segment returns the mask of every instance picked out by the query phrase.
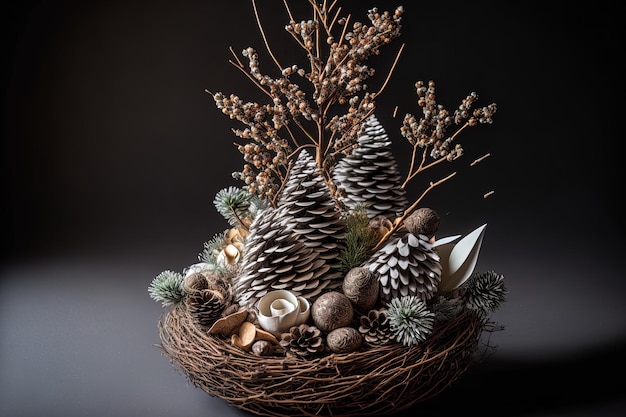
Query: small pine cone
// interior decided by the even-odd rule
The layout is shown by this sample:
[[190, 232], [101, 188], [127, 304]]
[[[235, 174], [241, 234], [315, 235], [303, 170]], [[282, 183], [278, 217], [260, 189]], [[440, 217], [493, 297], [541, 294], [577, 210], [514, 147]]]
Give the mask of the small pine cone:
[[384, 345], [389, 342], [392, 338], [389, 326], [390, 322], [385, 309], [377, 310], [372, 308], [366, 316], [364, 315], [360, 317], [360, 324], [358, 331], [363, 335], [365, 343], [371, 346], [377, 346]]
[[188, 310], [195, 322], [202, 326], [210, 327], [221, 317], [224, 310], [232, 304], [232, 293], [230, 284], [222, 277], [209, 271], [193, 273], [187, 276], [184, 281], [184, 285], [186, 296], [185, 302]]
[[380, 296], [383, 301], [387, 302], [396, 297], [409, 296], [416, 296], [425, 301], [429, 301], [437, 291], [441, 278], [442, 269], [439, 256], [433, 248], [426, 235], [414, 235], [410, 232], [392, 238], [388, 243], [373, 254], [368, 262], [364, 265], [374, 272], [379, 274], [379, 278], [381, 291]]
[[405, 190], [401, 186], [401, 175], [391, 149], [391, 141], [373, 113], [363, 123], [356, 147], [350, 155], [343, 158], [337, 163], [333, 172], [333, 180], [339, 192], [340, 200], [347, 208], [352, 210], [359, 206], [364, 206], [370, 218], [380, 215], [392, 219], [396, 217], [408, 207], [408, 201]]
[[323, 337], [320, 329], [315, 326], [310, 326], [306, 324], [301, 324], [301, 325], [291, 327], [288, 333], [283, 333], [279, 342], [280, 346], [284, 348], [287, 354], [294, 355], [298, 357], [307, 359], [317, 356], [323, 352], [325, 348]]

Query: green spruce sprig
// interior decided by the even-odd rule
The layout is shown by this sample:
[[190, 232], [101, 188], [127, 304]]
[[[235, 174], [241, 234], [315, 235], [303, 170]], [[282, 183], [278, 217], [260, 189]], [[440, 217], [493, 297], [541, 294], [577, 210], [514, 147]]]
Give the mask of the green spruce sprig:
[[366, 207], [356, 207], [348, 216], [346, 222], [345, 248], [341, 252], [338, 258], [340, 270], [345, 273], [352, 269], [364, 263], [370, 255], [372, 249], [378, 241], [378, 237], [376, 233], [372, 228], [368, 227], [369, 221]]
[[182, 301], [185, 295], [183, 284], [184, 278], [182, 274], [168, 270], [162, 272], [153, 279], [148, 289], [149, 294], [152, 299], [158, 302], [161, 302], [163, 307], [167, 307], [172, 306]]

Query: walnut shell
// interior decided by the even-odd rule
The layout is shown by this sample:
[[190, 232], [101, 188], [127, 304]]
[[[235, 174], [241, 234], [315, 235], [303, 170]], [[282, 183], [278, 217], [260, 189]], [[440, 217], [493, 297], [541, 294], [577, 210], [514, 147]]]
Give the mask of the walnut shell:
[[330, 332], [327, 336], [326, 342], [329, 349], [335, 353], [347, 353], [355, 351], [360, 348], [362, 341], [362, 336], [357, 329], [350, 327], [340, 327]]
[[351, 301], [343, 293], [336, 291], [330, 291], [319, 296], [314, 302], [311, 308], [311, 316], [316, 326], [326, 334], [337, 328], [351, 325], [354, 315], [354, 309]]

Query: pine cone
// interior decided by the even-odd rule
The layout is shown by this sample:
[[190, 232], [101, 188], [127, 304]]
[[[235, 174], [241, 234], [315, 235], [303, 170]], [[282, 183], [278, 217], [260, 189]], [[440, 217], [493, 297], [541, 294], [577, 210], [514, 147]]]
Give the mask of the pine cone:
[[314, 326], [310, 326], [306, 324], [301, 324], [301, 325], [291, 327], [289, 333], [283, 333], [279, 342], [280, 346], [284, 348], [287, 354], [294, 355], [301, 358], [311, 358], [317, 356], [323, 352], [325, 348], [324, 341], [321, 335], [321, 330]]
[[[329, 188], [314, 160], [306, 150], [302, 150], [291, 169], [285, 182], [285, 186], [280, 195], [277, 205], [288, 207], [288, 212], [295, 222], [293, 233], [297, 234], [307, 247], [311, 248], [318, 254], [317, 259], [330, 260], [335, 260], [344, 247], [343, 240], [345, 238], [346, 222], [337, 207], [333, 199]], [[325, 278], [334, 281], [329, 284], [328, 288], [338, 288], [341, 284], [341, 274], [339, 270], [333, 268]]]
[[196, 272], [185, 277], [184, 286], [186, 296], [185, 300], [188, 311], [198, 325], [209, 327], [212, 326], [215, 321], [221, 317], [223, 311], [232, 304], [232, 292], [230, 284], [220, 276], [207, 271], [203, 272]]
[[410, 295], [414, 295], [426, 301], [433, 297], [441, 280], [441, 268], [439, 255], [432, 249], [432, 244], [428, 242], [428, 237], [424, 235], [414, 235], [410, 233], [405, 233], [391, 238], [386, 245], [375, 252], [364, 266], [379, 274], [381, 293], [381, 300], [388, 302], [393, 298]]
[[284, 206], [276, 209], [269, 207], [258, 213], [250, 227], [250, 234], [246, 240], [239, 276], [232, 278], [238, 303], [243, 307], [255, 307], [260, 298], [270, 291], [280, 289], [290, 290], [296, 294], [312, 300], [316, 298], [331, 283], [328, 273], [331, 267], [328, 263], [318, 257], [318, 253], [306, 245], [292, 229], [297, 225], [292, 216], [288, 214], [289, 208]]
[[363, 335], [365, 343], [374, 346], [383, 345], [389, 342], [392, 338], [389, 326], [389, 319], [385, 309], [378, 310], [374, 309], [369, 311], [367, 316], [364, 315], [360, 317], [360, 324], [358, 331]]
[[365, 206], [370, 218], [381, 215], [387, 218], [394, 219], [407, 208], [408, 202], [405, 191], [401, 186], [401, 176], [395, 159], [391, 150], [391, 142], [387, 134], [374, 115], [370, 115], [363, 124], [356, 148], [351, 155], [345, 157], [337, 163], [333, 172], [333, 180], [338, 190], [338, 198], [347, 208], [352, 210], [358, 206]]

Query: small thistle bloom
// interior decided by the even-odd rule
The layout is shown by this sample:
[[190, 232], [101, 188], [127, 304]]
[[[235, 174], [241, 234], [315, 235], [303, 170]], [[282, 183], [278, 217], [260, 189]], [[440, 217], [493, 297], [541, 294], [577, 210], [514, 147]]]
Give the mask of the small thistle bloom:
[[486, 314], [494, 311], [506, 300], [507, 290], [504, 285], [504, 276], [491, 271], [485, 272], [474, 272], [464, 285], [466, 287], [464, 295], [466, 307], [474, 310], [481, 311]]
[[399, 342], [406, 346], [412, 346], [424, 341], [431, 332], [433, 328], [435, 316], [433, 312], [429, 311], [425, 302], [419, 296], [404, 296], [400, 298], [392, 298], [387, 307], [387, 312], [390, 322], [390, 330], [394, 338]]
[[184, 278], [182, 274], [168, 270], [162, 272], [153, 279], [148, 289], [150, 297], [154, 300], [162, 303], [163, 307], [166, 307], [174, 305], [181, 301], [184, 297], [184, 293], [183, 284]]

